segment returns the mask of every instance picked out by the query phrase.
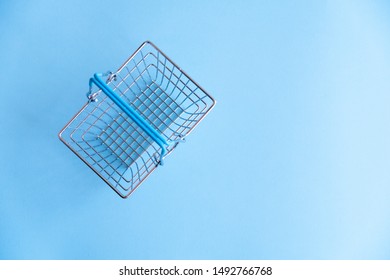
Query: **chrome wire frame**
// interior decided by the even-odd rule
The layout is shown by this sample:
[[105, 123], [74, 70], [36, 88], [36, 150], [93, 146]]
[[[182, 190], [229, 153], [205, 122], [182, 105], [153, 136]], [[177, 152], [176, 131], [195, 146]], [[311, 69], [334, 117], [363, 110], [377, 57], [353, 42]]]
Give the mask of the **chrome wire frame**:
[[[110, 99], [100, 90], [96, 90], [89, 95], [89, 100], [59, 133], [59, 138], [119, 195], [124, 198], [128, 197], [160, 164], [161, 149], [145, 131], [127, 115]], [[110, 75], [106, 82], [109, 87], [125, 101], [162, 136], [171, 144], [167, 148], [169, 155], [175, 148], [199, 123], [209, 112], [215, 104], [215, 100], [151, 42], [145, 41], [135, 52], [118, 70]]]

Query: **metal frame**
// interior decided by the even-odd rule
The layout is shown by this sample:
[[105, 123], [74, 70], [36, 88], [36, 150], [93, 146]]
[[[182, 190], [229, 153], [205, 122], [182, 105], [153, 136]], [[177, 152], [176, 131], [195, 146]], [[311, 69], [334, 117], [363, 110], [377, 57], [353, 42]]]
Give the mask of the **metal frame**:
[[[215, 105], [216, 101], [201, 87], [195, 82], [180, 68], [151, 42], [145, 41], [123, 64], [115, 73], [95, 74], [90, 80], [90, 90], [87, 95], [89, 100], [82, 108], [65, 126], [59, 133], [60, 140], [66, 145], [118, 194], [123, 198], [128, 197], [158, 166], [163, 164], [163, 160], [184, 140]], [[102, 80], [106, 75], [107, 81]]]

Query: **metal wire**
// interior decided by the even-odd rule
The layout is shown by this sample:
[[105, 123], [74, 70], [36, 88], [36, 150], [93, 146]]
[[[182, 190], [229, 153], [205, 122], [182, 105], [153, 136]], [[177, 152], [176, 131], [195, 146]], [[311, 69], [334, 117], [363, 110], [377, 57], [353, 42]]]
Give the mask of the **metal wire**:
[[[145, 131], [127, 115], [110, 99], [102, 91], [98, 90], [91, 94], [92, 98], [70, 121], [61, 131], [59, 135], [60, 139], [97, 174], [122, 197], [128, 197], [158, 166], [161, 149]], [[111, 74], [106, 84], [126, 102], [161, 135], [172, 144], [168, 148], [168, 154], [174, 150], [180, 140], [185, 138], [212, 108], [215, 104], [215, 100], [210, 96], [151, 42], [145, 42], [140, 47], [116, 72]]]

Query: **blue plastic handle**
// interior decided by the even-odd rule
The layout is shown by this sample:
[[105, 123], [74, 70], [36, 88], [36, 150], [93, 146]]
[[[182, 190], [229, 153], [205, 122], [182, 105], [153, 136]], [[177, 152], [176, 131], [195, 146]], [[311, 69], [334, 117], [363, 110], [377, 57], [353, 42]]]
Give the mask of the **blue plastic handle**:
[[140, 127], [161, 147], [160, 165], [163, 165], [163, 158], [167, 153], [166, 147], [170, 145], [165, 138], [161, 135], [149, 124], [126, 102], [107, 85], [100, 77], [104, 75], [96, 72], [92, 78], [90, 78], [89, 85], [91, 87], [93, 83], [105, 93], [108, 97], [136, 123]]

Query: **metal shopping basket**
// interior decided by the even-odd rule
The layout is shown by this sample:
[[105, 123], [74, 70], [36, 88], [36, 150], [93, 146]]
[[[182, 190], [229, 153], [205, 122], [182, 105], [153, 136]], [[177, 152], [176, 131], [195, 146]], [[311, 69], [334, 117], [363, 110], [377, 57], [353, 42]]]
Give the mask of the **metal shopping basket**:
[[146, 41], [135, 52], [117, 71], [94, 75], [89, 82], [90, 89], [87, 95], [88, 101], [82, 108], [59, 133], [60, 140], [65, 144], [114, 190], [123, 198], [128, 197], [158, 166], [163, 164], [164, 158], [174, 150], [215, 105], [215, 100], [153, 44], [153, 43]]

